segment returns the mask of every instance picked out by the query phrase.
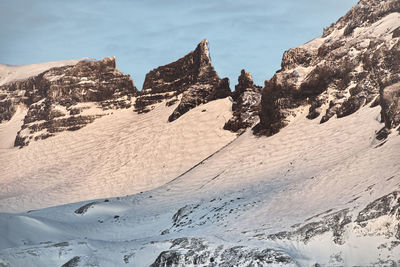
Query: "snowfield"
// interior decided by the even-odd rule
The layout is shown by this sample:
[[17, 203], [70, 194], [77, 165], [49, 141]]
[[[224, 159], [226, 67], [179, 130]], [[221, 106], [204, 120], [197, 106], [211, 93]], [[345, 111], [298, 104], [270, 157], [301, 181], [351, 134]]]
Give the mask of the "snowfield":
[[[290, 125], [271, 137], [255, 137], [248, 131], [236, 139], [228, 134], [222, 138], [228, 145], [187, 172], [168, 183], [152, 190], [130, 196], [89, 201], [17, 214], [2, 213], [0, 217], [0, 261], [3, 265], [20, 266], [27, 262], [32, 266], [59, 266], [67, 262], [73, 266], [136, 266], [163, 265], [163, 259], [175, 259], [178, 266], [185, 266], [188, 261], [211, 264], [246, 266], [250, 263], [263, 265], [284, 266], [310, 266], [317, 263], [323, 266], [384, 265], [399, 260], [400, 248], [395, 236], [399, 221], [394, 212], [378, 214], [371, 202], [400, 189], [400, 166], [397, 161], [400, 156], [400, 135], [392, 134], [386, 142], [379, 143], [373, 136], [382, 126], [379, 122], [380, 107], [365, 107], [351, 116], [332, 120], [320, 125], [317, 120], [306, 120], [306, 109], [300, 110]], [[113, 170], [111, 158], [125, 156], [114, 152], [136, 141], [117, 131], [107, 135], [108, 127], [113, 128], [120, 123], [116, 114], [97, 121], [76, 133], [70, 133], [37, 143], [21, 150], [30, 149], [34, 152], [43, 147], [53, 146], [46, 156], [46, 161], [53, 157], [51, 153], [70, 151], [68, 155], [81, 165], [80, 173], [97, 170], [104, 164], [102, 171]], [[12, 203], [18, 203], [17, 208], [22, 210], [34, 202], [45, 204], [53, 189], [44, 189], [35, 196], [15, 198], [1, 202], [4, 208], [11, 209]], [[227, 99], [208, 103], [189, 112], [174, 123], [186, 120], [209, 112], [215, 115], [215, 110], [228, 105]], [[93, 180], [85, 185], [84, 176], [70, 169], [73, 174], [64, 180], [74, 189], [84, 187], [87, 193], [96, 194], [100, 190]], [[101, 128], [111, 144], [105, 144], [94, 152], [88, 147], [89, 137], [85, 137], [86, 130], [92, 133]], [[132, 123], [135, 115], [126, 110], [118, 114], [130, 122], [120, 128], [130, 132], [130, 126], [138, 133], [141, 122]], [[161, 103], [155, 110], [143, 116], [149, 120], [154, 116], [168, 116]], [[207, 120], [190, 125], [199, 131], [211, 122]], [[87, 154], [73, 156], [76, 150], [95, 154], [87, 162]], [[100, 146], [104, 141], [99, 133], [89, 140], [100, 139], [95, 145]], [[388, 197], [390, 205], [396, 205], [396, 193]], [[167, 181], [150, 179], [147, 187]], [[12, 149], [12, 153], [1, 160], [10, 159], [20, 150]], [[65, 150], [70, 139], [75, 140], [75, 146]], [[158, 142], [147, 144], [143, 141], [142, 146], [157, 147]], [[202, 150], [201, 146], [191, 143], [192, 150]], [[156, 151], [163, 148], [153, 149], [148, 159], [157, 155]], [[68, 193], [67, 188], [56, 192], [61, 196]], [[130, 157], [135, 153], [128, 148], [124, 153]], [[82, 183], [75, 188], [73, 178]], [[160, 172], [154, 172], [153, 178], [162, 176]], [[165, 131], [171, 136], [178, 133]], [[140, 172], [132, 171], [132, 176]], [[220, 143], [213, 150], [220, 148]]]
[[[11, 121], [0, 124], [0, 165], [5, 166], [0, 169], [0, 210], [9, 212], [24, 211], [91, 199], [128, 195], [155, 188], [175, 178], [234, 139], [237, 135], [222, 129], [223, 125], [231, 116], [231, 103], [227, 98], [200, 106], [174, 123], [167, 123], [168, 117], [177, 105], [167, 107], [164, 102], [159, 104], [154, 110], [145, 114], [138, 114], [131, 109], [105, 111], [107, 115], [78, 131], [61, 133], [55, 137], [39, 141], [21, 149], [13, 147], [13, 143], [24, 113], [22, 106]], [[85, 112], [103, 112], [93, 108]]]

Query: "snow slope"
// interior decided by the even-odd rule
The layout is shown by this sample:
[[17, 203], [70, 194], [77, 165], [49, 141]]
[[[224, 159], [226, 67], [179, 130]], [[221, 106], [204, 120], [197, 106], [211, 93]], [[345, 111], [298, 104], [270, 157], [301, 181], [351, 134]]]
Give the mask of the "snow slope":
[[[315, 120], [305, 119], [307, 109], [299, 110], [291, 124], [272, 137], [254, 137], [250, 132], [246, 132], [224, 148], [183, 175], [156, 189], [131, 196], [72, 204], [25, 213], [0, 215], [0, 263], [21, 266], [27, 261], [33, 266], [53, 266], [76, 261], [79, 266], [123, 266], [128, 263], [134, 266], [147, 266], [155, 262], [158, 255], [163, 251], [168, 255], [175, 255], [181, 264], [176, 266], [186, 266], [185, 261], [203, 255], [208, 265], [213, 254], [213, 262], [221, 264], [230, 260], [239, 266], [247, 266], [250, 255], [258, 255], [259, 262], [267, 253], [272, 265], [281, 266], [310, 266], [317, 263], [323, 266], [383, 265], [399, 261], [400, 249], [394, 236], [398, 221], [389, 214], [372, 219], [365, 226], [355, 221], [357, 214], [373, 201], [400, 188], [400, 168], [398, 161], [400, 154], [400, 136], [393, 133], [385, 143], [379, 143], [373, 136], [382, 126], [379, 122], [380, 107], [364, 107], [351, 116], [339, 119], [333, 119], [321, 125]], [[326, 231], [318, 224], [322, 221], [328, 224], [333, 217], [337, 225]], [[351, 220], [343, 224], [341, 213]], [[200, 107], [192, 112], [202, 112]]]
[[[17, 129], [16, 122], [21, 119], [18, 112], [10, 122], [0, 124], [0, 138], [1, 142], [0, 165], [5, 167], [0, 168], [0, 211], [23, 211], [90, 199], [127, 195], [151, 189], [166, 183], [233, 140], [236, 135], [222, 129], [223, 125], [231, 116], [231, 105], [229, 99], [222, 99], [199, 107], [176, 122], [168, 123], [167, 119], [177, 105], [167, 107], [163, 101], [151, 112], [144, 114], [138, 114], [131, 109], [107, 111], [109, 115], [98, 119], [93, 123], [77, 131], [61, 133], [55, 137], [33, 143], [29, 146], [22, 149], [10, 147], [10, 136], [15, 138]], [[90, 108], [87, 112], [101, 112]]]

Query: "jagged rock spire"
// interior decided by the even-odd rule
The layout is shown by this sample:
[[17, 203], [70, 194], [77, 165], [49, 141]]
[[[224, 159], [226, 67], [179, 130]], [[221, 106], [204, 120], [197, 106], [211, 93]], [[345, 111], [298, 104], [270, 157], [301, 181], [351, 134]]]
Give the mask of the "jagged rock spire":
[[196, 49], [175, 62], [159, 67], [149, 72], [146, 76], [143, 86], [142, 94], [137, 100], [135, 106], [138, 112], [146, 112], [150, 111], [152, 105], [165, 99], [173, 99], [167, 103], [170, 105], [177, 101], [177, 97], [182, 94], [182, 99], [180, 103], [169, 118], [169, 122], [175, 120], [192, 108], [203, 103], [230, 95], [229, 82], [227, 78], [221, 80], [211, 63], [208, 40], [204, 39], [197, 45]]
[[143, 86], [143, 91], [145, 94], [149, 92], [153, 94], [157, 93], [176, 92], [181, 93], [192, 85], [197, 83], [208, 84], [217, 84], [219, 80], [219, 76], [215, 71], [211, 63], [208, 46], [208, 42], [205, 38], [197, 45], [196, 49], [178, 60], [169, 64], [157, 68], [149, 72], [146, 76]]
[[235, 87], [235, 90], [232, 94], [233, 105], [232, 106], [233, 116], [224, 126], [224, 130], [229, 130], [235, 132], [239, 132], [253, 126], [258, 119], [258, 115], [260, 106], [261, 96], [261, 87], [254, 84], [253, 79], [250, 73], [242, 69], [239, 77], [238, 78], [238, 83]]

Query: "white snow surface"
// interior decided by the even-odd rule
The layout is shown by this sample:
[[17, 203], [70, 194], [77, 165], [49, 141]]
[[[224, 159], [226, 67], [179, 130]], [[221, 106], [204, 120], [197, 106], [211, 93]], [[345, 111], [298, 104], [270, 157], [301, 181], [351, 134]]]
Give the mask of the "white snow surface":
[[[113, 197], [136, 193], [154, 188], [168, 182], [225, 145], [234, 139], [237, 135], [222, 129], [223, 125], [231, 116], [231, 104], [227, 98], [199, 106], [175, 122], [168, 124], [167, 119], [177, 105], [167, 107], [163, 101], [151, 113], [139, 114], [130, 109], [107, 111], [108, 115], [98, 119], [78, 131], [60, 133], [54, 137], [30, 143], [30, 145], [21, 149], [12, 146], [21, 122], [21, 110], [8, 122], [0, 124], [0, 143], [1, 147], [0, 160], [0, 211], [17, 212], [97, 198]], [[102, 113], [94, 108], [83, 110], [82, 115]]]
[[0, 64], [0, 86], [10, 82], [27, 79], [27, 78], [35, 76], [54, 67], [59, 67], [78, 64], [76, 63], [80, 62], [78, 61], [90, 59], [85, 57], [85, 58], [60, 61], [47, 62], [35, 64], [25, 65], [10, 65]]
[[[211, 248], [220, 244], [227, 246], [239, 245], [283, 250], [296, 260], [296, 266], [310, 266], [316, 263], [326, 266], [367, 266], [389, 256], [397, 258], [400, 253], [398, 245], [388, 250], [380, 250], [377, 245], [393, 241], [385, 237], [385, 225], [391, 225], [391, 218], [382, 217], [358, 230], [346, 227], [344, 235], [346, 241], [342, 246], [333, 242], [332, 231], [318, 235], [306, 243], [294, 240], [270, 240], [267, 235], [290, 230], [292, 225], [318, 220], [318, 214], [333, 212], [348, 208], [354, 216], [370, 202], [384, 195], [400, 189], [400, 166], [397, 161], [400, 156], [400, 135], [392, 134], [383, 146], [373, 137], [382, 126], [378, 119], [380, 108], [364, 107], [353, 115], [319, 124], [319, 120], [305, 119], [306, 111], [300, 111], [288, 126], [272, 137], [255, 137], [248, 131], [194, 168], [170, 182], [150, 191], [129, 196], [95, 201], [84, 214], [75, 214], [75, 210], [92, 201], [77, 203], [19, 214], [0, 214], [0, 263], [20, 266], [27, 262], [32, 266], [54, 266], [61, 265], [76, 256], [81, 256], [81, 266], [123, 266], [125, 258], [134, 266], [147, 266], [153, 262], [161, 251], [168, 249], [171, 245], [170, 240], [180, 237], [194, 237], [203, 238], [210, 242]], [[94, 182], [86, 183], [79, 179], [95, 171], [95, 177], [106, 171], [111, 180], [114, 184], [124, 175], [116, 166], [123, 166], [134, 153], [128, 146], [139, 141], [128, 134], [121, 137], [121, 131], [108, 132], [108, 127], [115, 128], [123, 122], [111, 116], [98, 121], [77, 136], [49, 139], [48, 144], [38, 142], [31, 148], [35, 156], [40, 146], [53, 147], [47, 151], [46, 160], [59, 156], [55, 151], [87, 151], [70, 157], [81, 163], [78, 173], [72, 165], [68, 168], [74, 174], [65, 179], [74, 191], [81, 187], [86, 187], [88, 193], [100, 189]], [[190, 122], [189, 117], [200, 118], [203, 109], [212, 110], [213, 105], [218, 109], [227, 105], [226, 99], [204, 105], [186, 114], [175, 122], [183, 124], [173, 132]], [[124, 119], [130, 121], [119, 128], [131, 134], [138, 131], [144, 125], [123, 112]], [[44, 179], [37, 197], [30, 196], [20, 207], [27, 205], [33, 199], [48, 198], [56, 187], [43, 188], [49, 179]], [[166, 116], [165, 108], [160, 105], [146, 117], [147, 124], [155, 116]], [[186, 217], [182, 226], [173, 225], [173, 216], [180, 209]], [[151, 149], [152, 153], [142, 155], [143, 163], [157, 158], [157, 149]], [[168, 145], [162, 148], [168, 159], [174, 161], [171, 151], [174, 146]], [[130, 169], [132, 177], [147, 170], [141, 165], [135, 169]], [[168, 135], [153, 126], [152, 138]], [[157, 144], [149, 138], [140, 145], [152, 148]], [[163, 173], [158, 172], [147, 177], [150, 184]], [[94, 139], [101, 139], [96, 143], [98, 151], [86, 144]], [[200, 121], [190, 126], [201, 130], [206, 122]], [[200, 136], [182, 131], [180, 140], [184, 139], [182, 135], [193, 135], [190, 139], [196, 139]], [[63, 190], [57, 192], [59, 198], [70, 192]], [[75, 146], [68, 147], [66, 142], [73, 139]], [[10, 150], [14, 152], [1, 159], [13, 157], [18, 150]], [[100, 133], [95, 134], [98, 127], [107, 138], [103, 139]], [[226, 135], [226, 143], [233, 140], [233, 136]], [[195, 149], [202, 149], [200, 142], [194, 145]], [[19, 201], [15, 198], [6, 205], [11, 205]], [[35, 176], [34, 181], [42, 181], [41, 176]], [[20, 165], [26, 159], [20, 154]], [[74, 179], [81, 181], [74, 187]], [[342, 262], [335, 262], [334, 258], [340, 258]], [[62, 165], [72, 164], [61, 160]], [[12, 167], [14, 171], [24, 166]], [[90, 132], [93, 138], [85, 137]], [[9, 162], [15, 164], [14, 157]], [[29, 182], [27, 178], [20, 183]]]

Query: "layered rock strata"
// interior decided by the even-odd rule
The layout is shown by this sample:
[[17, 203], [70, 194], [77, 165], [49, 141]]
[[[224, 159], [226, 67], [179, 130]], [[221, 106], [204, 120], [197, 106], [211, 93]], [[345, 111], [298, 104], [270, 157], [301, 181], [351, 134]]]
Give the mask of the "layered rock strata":
[[230, 95], [229, 80], [226, 78], [221, 80], [211, 64], [207, 40], [203, 40], [196, 48], [196, 49], [177, 61], [164, 66], [159, 67], [149, 72], [146, 76], [143, 86], [142, 94], [138, 98], [135, 105], [136, 109], [139, 113], [150, 111], [155, 103], [168, 99], [167, 105], [171, 105], [180, 100], [179, 104], [170, 116], [168, 121], [172, 122], [191, 109], [201, 104], [217, 99], [226, 97]]
[[350, 115], [355, 112], [361, 107], [374, 101], [374, 105], [382, 104], [382, 119], [386, 126], [392, 128], [398, 126], [397, 114], [399, 114], [397, 97], [399, 93], [397, 84], [400, 80], [400, 39], [397, 33], [400, 26], [400, 2], [392, 0], [380, 1], [366, 1], [362, 0], [335, 24], [324, 30], [323, 35], [302, 46], [289, 50], [284, 53], [280, 70], [275, 74], [271, 80], [266, 81], [262, 94], [260, 118], [260, 124], [254, 129], [257, 134], [273, 135], [288, 124], [288, 117], [295, 114], [296, 107], [310, 105], [307, 117], [311, 119], [319, 119], [322, 124], [335, 116], [339, 118]]
[[[52, 68], [38, 75], [25, 80], [8, 83], [0, 87], [0, 110], [2, 120], [9, 120], [15, 112], [18, 105], [25, 105], [28, 109], [22, 126], [16, 137], [15, 146], [25, 146], [32, 140], [44, 139], [54, 135], [55, 133], [67, 130], [73, 131], [81, 128], [98, 117], [105, 115], [101, 111], [109, 109], [127, 108], [132, 106], [133, 99], [138, 92], [129, 75], [124, 75], [116, 69], [116, 63], [114, 58], [106, 58], [99, 61], [82, 60], [75, 65]], [[89, 108], [98, 112], [88, 112]]]

